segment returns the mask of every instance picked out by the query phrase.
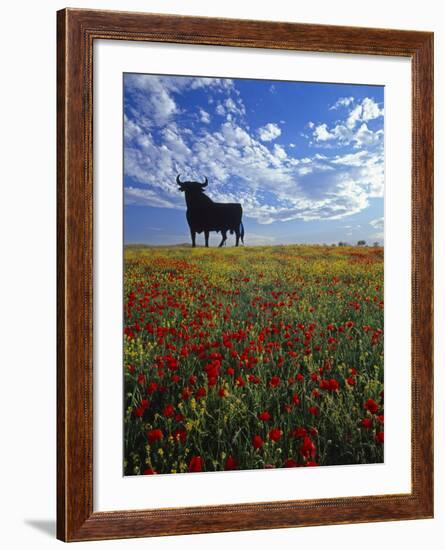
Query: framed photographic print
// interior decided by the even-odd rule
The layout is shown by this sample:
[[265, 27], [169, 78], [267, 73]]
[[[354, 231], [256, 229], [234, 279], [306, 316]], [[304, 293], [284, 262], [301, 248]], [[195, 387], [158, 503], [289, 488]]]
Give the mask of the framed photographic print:
[[433, 119], [433, 33], [69, 9], [58, 12], [58, 538], [66, 541], [89, 540], [433, 517], [432, 365]]

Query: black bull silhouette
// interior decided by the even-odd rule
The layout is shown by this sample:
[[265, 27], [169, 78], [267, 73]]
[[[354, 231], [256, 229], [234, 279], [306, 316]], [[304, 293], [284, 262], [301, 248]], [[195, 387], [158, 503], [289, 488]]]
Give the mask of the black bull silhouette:
[[238, 203], [214, 203], [202, 190], [209, 184], [206, 177], [204, 183], [191, 181], [181, 182], [179, 174], [176, 179], [180, 191], [184, 192], [187, 208], [186, 217], [191, 232], [192, 246], [196, 247], [196, 233], [204, 232], [205, 240], [205, 246], [208, 247], [209, 233], [212, 231], [221, 232], [222, 238], [219, 247], [223, 246], [227, 239], [227, 232], [235, 233], [236, 237], [236, 246], [238, 246], [240, 238], [242, 243], [244, 243], [244, 228], [242, 222], [242, 206]]

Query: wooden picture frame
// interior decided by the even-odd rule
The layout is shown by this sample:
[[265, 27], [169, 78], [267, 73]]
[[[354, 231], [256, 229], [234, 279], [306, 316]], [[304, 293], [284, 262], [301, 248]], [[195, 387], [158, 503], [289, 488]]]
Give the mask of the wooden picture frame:
[[[57, 80], [58, 86], [57, 101], [58, 245], [58, 376], [57, 433], [57, 538], [66, 541], [74, 541], [292, 527], [314, 525], [428, 518], [433, 517], [433, 174], [433, 33], [424, 32], [194, 17], [69, 9], [57, 13]], [[323, 52], [408, 57], [412, 65], [412, 330], [411, 354], [412, 360], [411, 493], [400, 494], [176, 508], [141, 510], [124, 510], [116, 512], [93, 512], [93, 208], [92, 122], [93, 118], [93, 42], [99, 40], [147, 41]]]

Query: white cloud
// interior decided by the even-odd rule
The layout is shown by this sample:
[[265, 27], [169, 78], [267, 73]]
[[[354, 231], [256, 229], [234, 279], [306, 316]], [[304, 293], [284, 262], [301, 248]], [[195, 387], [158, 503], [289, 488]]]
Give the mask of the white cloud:
[[329, 109], [330, 110], [336, 110], [342, 107], [347, 107], [354, 102], [354, 97], [350, 96], [351, 97], [342, 97], [337, 100]]
[[208, 124], [210, 123], [210, 117], [209, 113], [202, 109], [199, 110], [200, 118], [201, 122]]
[[375, 229], [381, 230], [384, 226], [384, 218], [382, 217], [380, 217], [369, 222], [370, 225]]
[[216, 113], [221, 116], [224, 116], [226, 113], [226, 111], [224, 107], [221, 103], [219, 103], [216, 108]]
[[325, 141], [330, 140], [335, 138], [335, 134], [329, 132], [326, 122], [314, 128], [313, 136], [315, 140], [318, 141]]
[[[366, 97], [362, 102], [354, 106], [348, 111], [344, 120], [338, 121], [334, 127], [330, 128], [327, 123], [321, 123], [315, 126], [311, 121], [308, 125], [312, 130], [312, 137], [317, 147], [331, 148], [344, 146], [350, 144], [356, 149], [360, 149], [364, 147], [372, 147], [378, 145], [381, 141], [383, 137], [383, 129], [375, 130], [370, 129], [367, 122], [383, 116], [383, 111], [374, 100]], [[351, 105], [354, 101], [352, 97], [347, 98], [340, 98], [331, 109], [338, 104], [345, 106]], [[360, 121], [361, 125], [357, 125]]]
[[225, 90], [232, 90], [234, 86], [233, 79], [224, 79], [209, 77], [191, 77], [184, 79], [184, 77], [177, 78], [187, 86], [187, 83], [191, 89], [209, 88]]
[[355, 166], [357, 167], [363, 165], [363, 158], [367, 155], [367, 151], [360, 151], [356, 153], [351, 153], [340, 156], [338, 155], [334, 157], [331, 161], [334, 164], [339, 164], [347, 166]]
[[157, 207], [172, 208], [176, 207], [174, 203], [164, 199], [160, 197], [158, 193], [150, 189], [143, 189], [131, 187], [125, 187], [125, 203], [130, 205], [133, 204], [144, 204]]
[[362, 113], [362, 104], [355, 106], [350, 112], [348, 117], [346, 121], [346, 125], [349, 129], [353, 129], [357, 122], [361, 119]]
[[227, 112], [236, 115], [241, 115], [241, 116], [245, 114], [245, 108], [243, 102], [238, 98], [235, 100], [230, 97], [228, 98], [227, 98], [224, 104]]
[[384, 218], [382, 217], [371, 221], [370, 224], [375, 230], [375, 233], [371, 235], [371, 238], [379, 241], [383, 241], [384, 239]]
[[354, 142], [355, 142], [354, 147], [357, 148], [373, 146], [379, 142], [379, 140], [383, 139], [383, 130], [379, 130], [375, 132], [371, 131], [365, 123], [363, 123], [355, 134], [353, 138]]
[[287, 156], [287, 155], [283, 147], [278, 144], [274, 144], [274, 152], [275, 156], [281, 159], [285, 159]]
[[[199, 81], [199, 86], [208, 86], [227, 96], [218, 98], [217, 108], [234, 117], [229, 121], [215, 118], [219, 126], [210, 130], [204, 123], [197, 132], [178, 124], [180, 109], [175, 101], [175, 111], [168, 114], [169, 123], [153, 130], [153, 121], [147, 124], [145, 108], [138, 101], [139, 88], [135, 88], [134, 98], [138, 112], [129, 111], [124, 118], [125, 144], [125, 176], [131, 179], [126, 186], [125, 199], [127, 204], [148, 204], [152, 206], [185, 209], [184, 196], [178, 192], [175, 178], [179, 172], [183, 179], [200, 180], [208, 176], [209, 184], [206, 193], [214, 200], [220, 202], [241, 202], [246, 216], [253, 218], [262, 224], [299, 219], [305, 220], [340, 219], [361, 211], [369, 205], [369, 198], [383, 197], [383, 130], [371, 131], [365, 122], [353, 129], [346, 127], [347, 116], [330, 129], [326, 124], [313, 125], [312, 130], [315, 147], [350, 144], [349, 152], [341, 154], [316, 154], [298, 158], [291, 143], [288, 150], [273, 141], [282, 133], [278, 124], [269, 123], [254, 132], [243, 121], [243, 103], [233, 89], [228, 91], [222, 85], [215, 87], [204, 79]], [[158, 81], [150, 93], [148, 84], [144, 83], [144, 100], [152, 105], [152, 95], [162, 95], [162, 89], [171, 97], [185, 89], [185, 84], [178, 84], [173, 78], [173, 82]], [[367, 116], [376, 115], [374, 107], [367, 105]], [[198, 116], [206, 118], [207, 112], [200, 108]], [[187, 86], [195, 86], [191, 80]]]
[[362, 121], [366, 122], [377, 118], [383, 115], [383, 109], [380, 109], [377, 103], [373, 99], [365, 97], [362, 102], [351, 110], [348, 117], [346, 124], [350, 129], [354, 128], [357, 122]]
[[267, 123], [266, 125], [258, 129], [258, 134], [261, 141], [266, 142], [272, 141], [281, 135], [281, 130], [277, 124], [271, 123]]
[[375, 119], [383, 115], [383, 109], [380, 109], [377, 103], [376, 103], [371, 99], [366, 97], [362, 103], [362, 120], [367, 121]]

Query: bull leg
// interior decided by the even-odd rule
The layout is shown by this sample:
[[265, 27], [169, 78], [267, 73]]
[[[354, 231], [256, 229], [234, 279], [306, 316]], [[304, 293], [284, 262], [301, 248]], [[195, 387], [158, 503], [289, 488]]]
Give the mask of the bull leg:
[[191, 231], [192, 247], [195, 247], [196, 245], [196, 232], [192, 230]]
[[209, 245], [209, 231], [206, 231], [204, 232], [205, 236], [205, 246], [208, 247]]
[[239, 245], [240, 233], [239, 229], [237, 229], [235, 230], [236, 238], [236, 245], [234, 246], [238, 247]]
[[226, 241], [227, 239], [227, 232], [225, 231], [220, 232], [222, 233], [222, 239], [220, 245], [219, 243], [219, 247], [222, 247]]

